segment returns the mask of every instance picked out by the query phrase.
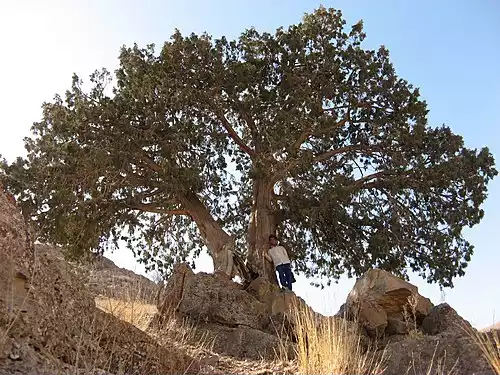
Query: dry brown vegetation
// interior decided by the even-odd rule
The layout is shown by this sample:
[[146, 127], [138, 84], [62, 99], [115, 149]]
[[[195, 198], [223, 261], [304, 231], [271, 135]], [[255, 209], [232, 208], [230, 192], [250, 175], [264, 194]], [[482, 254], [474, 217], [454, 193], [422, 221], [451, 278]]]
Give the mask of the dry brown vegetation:
[[361, 337], [354, 328], [356, 325], [344, 319], [331, 318], [319, 320], [312, 310], [303, 306], [295, 306], [294, 310], [296, 335], [297, 339], [297, 359], [298, 373], [304, 374], [382, 374], [384, 370], [384, 351], [381, 356], [364, 348], [361, 341]]
[[500, 337], [499, 330], [493, 329], [487, 332], [483, 332], [475, 331], [467, 327], [464, 328], [467, 333], [474, 341], [480, 348], [492, 369], [495, 373], [500, 375]]
[[[102, 296], [95, 298], [96, 305], [104, 314], [97, 313], [91, 320], [87, 334], [78, 338], [78, 345], [75, 349], [76, 358], [73, 365], [64, 369], [64, 373], [81, 374], [95, 374], [114, 369], [113, 374], [122, 374], [138, 360], [132, 353], [128, 358], [119, 343], [122, 327], [107, 316], [112, 316], [130, 324], [147, 333], [161, 346], [174, 346], [190, 355], [195, 361], [216, 358], [212, 365], [196, 370], [205, 373], [236, 373], [240, 372], [260, 374], [272, 371], [306, 374], [384, 374], [386, 353], [366, 350], [358, 333], [354, 328], [356, 324], [343, 319], [333, 318], [319, 318], [312, 310], [303, 305], [295, 306], [292, 314], [295, 318], [295, 358], [289, 358], [285, 349], [291, 340], [289, 336], [282, 336], [282, 347], [277, 349], [275, 361], [253, 361], [237, 360], [212, 353], [212, 343], [198, 335], [195, 325], [179, 318], [176, 314], [166, 314], [161, 324], [153, 327], [151, 323], [157, 311], [156, 306], [149, 301], [139, 297], [141, 294], [132, 286], [122, 298]], [[500, 339], [498, 331], [493, 330], [488, 333], [483, 333], [464, 327], [481, 349], [495, 373], [500, 374]], [[446, 358], [433, 357], [429, 364], [420, 360], [417, 353], [405, 375], [454, 375], [457, 371], [456, 365], [445, 367]], [[415, 318], [415, 301], [409, 297], [409, 309], [405, 314], [411, 332], [415, 327], [413, 323]], [[10, 329], [18, 318], [16, 314], [1, 333], [0, 344], [4, 342]], [[156, 357], [149, 358], [147, 351], [141, 359], [143, 368], [149, 367], [148, 361], [157, 361]], [[14, 299], [14, 292], [9, 293]]]
[[109, 313], [118, 318], [133, 325], [142, 330], [146, 331], [154, 315], [157, 311], [156, 306], [142, 302], [133, 300], [126, 301], [114, 298], [100, 296], [95, 299], [97, 307], [105, 312]]

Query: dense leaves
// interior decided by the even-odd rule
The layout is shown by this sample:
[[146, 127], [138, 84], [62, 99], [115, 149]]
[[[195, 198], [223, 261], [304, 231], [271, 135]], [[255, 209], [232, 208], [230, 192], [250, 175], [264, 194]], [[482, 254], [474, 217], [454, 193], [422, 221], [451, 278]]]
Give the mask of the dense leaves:
[[219, 226], [236, 238], [240, 248], [244, 245], [250, 215], [258, 210], [255, 198], [257, 184], [265, 181], [273, 190], [270, 204], [278, 218], [278, 233], [284, 237], [299, 270], [310, 276], [321, 275], [334, 280], [342, 274], [357, 275], [374, 266], [404, 274], [408, 267], [433, 282], [452, 287], [452, 278], [463, 275], [474, 248], [463, 237], [462, 229], [479, 223], [483, 215], [480, 207], [486, 197], [487, 184], [497, 173], [489, 149], [471, 150], [447, 127], [432, 128], [428, 125], [426, 103], [420, 99], [419, 90], [397, 76], [385, 47], [370, 51], [362, 48], [364, 34], [361, 22], [347, 29], [339, 11], [320, 8], [301, 22], [271, 34], [249, 29], [234, 41], [193, 34], [185, 38], [177, 31], [156, 56], [153, 46], [122, 48], [119, 68], [114, 76], [103, 70], [91, 76], [92, 88], [86, 92], [77, 76], [67, 94], [43, 105], [43, 120], [33, 125], [33, 137], [26, 140], [28, 157], [3, 166], [5, 184], [21, 197], [25, 210], [39, 225], [42, 238], [70, 246], [71, 254], [125, 242], [145, 261], [168, 271], [173, 263], [197, 255], [202, 247], [196, 225], [191, 219], [190, 199], [199, 200]]

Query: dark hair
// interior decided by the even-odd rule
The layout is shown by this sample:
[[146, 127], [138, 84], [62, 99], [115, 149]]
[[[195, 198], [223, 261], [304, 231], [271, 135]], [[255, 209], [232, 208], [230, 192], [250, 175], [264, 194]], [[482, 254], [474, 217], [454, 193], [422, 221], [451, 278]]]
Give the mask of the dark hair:
[[276, 239], [277, 239], [277, 236], [273, 234], [269, 235], [269, 240], [273, 238]]

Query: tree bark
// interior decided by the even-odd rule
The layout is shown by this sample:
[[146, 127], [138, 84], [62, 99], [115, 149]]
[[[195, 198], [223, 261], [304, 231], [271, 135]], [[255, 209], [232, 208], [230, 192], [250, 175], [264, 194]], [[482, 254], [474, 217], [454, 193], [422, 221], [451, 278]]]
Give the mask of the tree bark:
[[274, 265], [265, 259], [263, 255], [269, 250], [269, 235], [276, 234], [276, 229], [277, 225], [276, 218], [276, 213], [272, 206], [272, 202], [273, 184], [263, 179], [258, 179], [253, 181], [253, 202], [248, 234], [248, 264], [252, 271], [274, 283], [277, 283], [276, 275]]
[[220, 225], [213, 217], [206, 207], [201, 201], [196, 194], [189, 192], [178, 198], [196, 223], [203, 241], [211, 256], [214, 264], [214, 272], [221, 271], [228, 275], [231, 279], [235, 275], [235, 271], [233, 259], [234, 257], [235, 241]]

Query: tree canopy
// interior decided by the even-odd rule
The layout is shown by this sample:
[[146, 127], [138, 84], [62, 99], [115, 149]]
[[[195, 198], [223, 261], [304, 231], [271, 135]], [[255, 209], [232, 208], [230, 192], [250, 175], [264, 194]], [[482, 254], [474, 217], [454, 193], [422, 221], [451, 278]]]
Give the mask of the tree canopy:
[[463, 229], [480, 223], [488, 183], [497, 173], [489, 149], [467, 149], [462, 138], [446, 126], [432, 127], [428, 124], [426, 103], [421, 98], [418, 89], [397, 75], [385, 47], [375, 50], [363, 49], [364, 35], [362, 21], [348, 28], [339, 10], [319, 8], [297, 24], [268, 33], [248, 28], [235, 40], [215, 39], [206, 34], [184, 36], [177, 30], [156, 54], [153, 45], [121, 48], [119, 68], [112, 74], [105, 70], [97, 71], [90, 77], [91, 87], [86, 91], [77, 75], [65, 95], [43, 104], [43, 118], [32, 126], [33, 136], [25, 140], [28, 156], [2, 166], [4, 184], [19, 197], [23, 210], [38, 224], [40, 239], [66, 245], [72, 255], [119, 245], [123, 240], [141, 260], [168, 273], [174, 263], [198, 255], [204, 245], [217, 263], [230, 268], [224, 254], [236, 249], [248, 255], [248, 266], [258, 273], [264, 272], [262, 252], [266, 250], [268, 234], [277, 233], [285, 242], [296, 269], [308, 276], [322, 276], [333, 281], [345, 273], [355, 277], [376, 266], [404, 276], [409, 268], [441, 286], [452, 286], [454, 277], [463, 275], [474, 248], [464, 237]]

